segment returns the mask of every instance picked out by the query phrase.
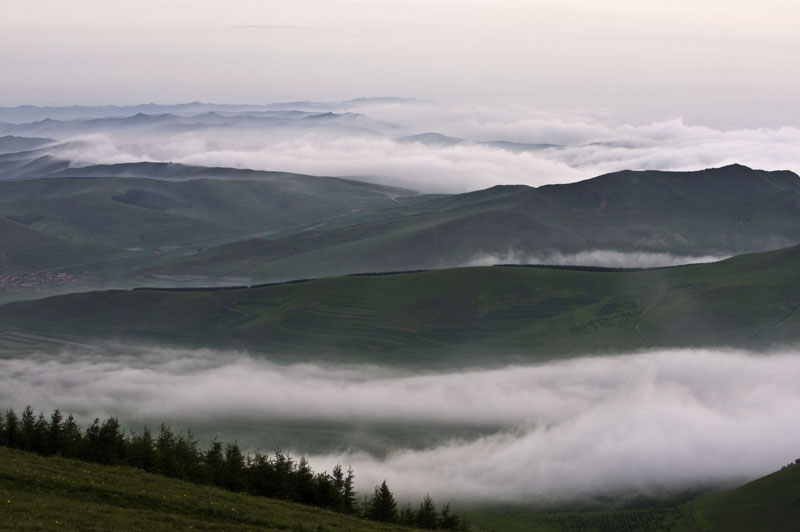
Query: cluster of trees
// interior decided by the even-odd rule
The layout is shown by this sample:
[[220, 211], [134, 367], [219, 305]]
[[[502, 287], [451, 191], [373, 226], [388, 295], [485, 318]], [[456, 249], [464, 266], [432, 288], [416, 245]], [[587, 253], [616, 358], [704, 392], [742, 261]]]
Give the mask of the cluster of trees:
[[366, 503], [364, 513], [365, 517], [378, 521], [397, 523], [406, 526], [432, 530], [444, 530], [463, 531], [468, 529], [467, 523], [452, 511], [448, 502], [439, 512], [435, 503], [428, 493], [415, 511], [409, 503], [399, 511], [394, 497], [385, 480], [380, 486], [376, 486], [374, 492]]
[[186, 481], [213, 485], [233, 491], [287, 500], [381, 521], [398, 523], [429, 529], [459, 530], [464, 528], [464, 522], [451, 512], [448, 504], [439, 513], [432, 499], [427, 495], [416, 512], [409, 505], [399, 512], [392, 493], [384, 482], [363, 505], [358, 505], [354, 482], [355, 476], [352, 467], [345, 471], [339, 464], [330, 472], [315, 473], [305, 458], [295, 459], [280, 450], [271, 456], [258, 453], [245, 455], [237, 443], [224, 444], [216, 439], [207, 450], [201, 450], [192, 433], [174, 433], [169, 426], [162, 424], [156, 436], [146, 426], [142, 431], [125, 433], [117, 418], [97, 419], [84, 431], [71, 414], [66, 417], [57, 408], [47, 419], [42, 412], [37, 415], [28, 405], [19, 415], [12, 409], [7, 410], [4, 417], [0, 414], [0, 445], [45, 455], [55, 455], [108, 465], [124, 465]]

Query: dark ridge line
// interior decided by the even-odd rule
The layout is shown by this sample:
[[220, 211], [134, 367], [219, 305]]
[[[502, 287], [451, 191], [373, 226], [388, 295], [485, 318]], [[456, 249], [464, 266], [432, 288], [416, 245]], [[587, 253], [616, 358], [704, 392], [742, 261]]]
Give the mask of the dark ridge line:
[[308, 278], [304, 279], [298, 279], [286, 281], [248, 285], [220, 286], [221, 287], [135, 287], [129, 291], [164, 291], [187, 292], [199, 292], [230, 291], [242, 290], [254, 288], [262, 288], [266, 287], [290, 284], [304, 283], [316, 280], [321, 278]]
[[[233, 291], [311, 282], [332, 277], [317, 277], [248, 285], [184, 287], [134, 287], [129, 291], [155, 291], [178, 292], [200, 292]], [[678, 265], [654, 267], [623, 268], [573, 265], [518, 264], [495, 264], [488, 267], [503, 267], [526, 268], [562, 270], [613, 273], [636, 272], [675, 268], [694, 265], [704, 263], [691, 263]], [[379, 272], [363, 272], [344, 274], [337, 277], [373, 277], [412, 274], [444, 270], [430, 269], [416, 269], [412, 270], [406, 270]], [[473, 266], [465, 268], [479, 268], [487, 266]]]
[[345, 274], [344, 276], [348, 277], [373, 276], [385, 276], [407, 274], [418, 273], [422, 273], [432, 271], [438, 271], [440, 270], [424, 269], [415, 269], [413, 270], [400, 270], [396, 271], [374, 272], [364, 272]]
[[636, 272], [657, 270], [702, 264], [706, 263], [687, 263], [683, 264], [662, 266], [642, 267], [630, 267], [632, 268], [616, 267], [588, 266], [574, 265], [559, 265], [537, 264], [500, 264], [490, 265], [493, 267], [507, 267], [524, 268], [547, 269], [598, 272], [613, 273]]
[[239, 286], [204, 287], [136, 287], [131, 289], [131, 291], [157, 291], [180, 292], [203, 292], [226, 291], [231, 291], [247, 289], [251, 287], [245, 285], [241, 285]]
[[[291, 284], [304, 283], [327, 278], [329, 277], [316, 277], [314, 278], [307, 278], [249, 285], [238, 285], [213, 287], [134, 287], [129, 291], [169, 291], [192, 292], [209, 292], [227, 290], [231, 291], [284, 285]], [[410, 270], [379, 272], [365, 272], [344, 274], [339, 277], [358, 277], [381, 276], [397, 275], [435, 271], [428, 269], [419, 269], [415, 270]]]

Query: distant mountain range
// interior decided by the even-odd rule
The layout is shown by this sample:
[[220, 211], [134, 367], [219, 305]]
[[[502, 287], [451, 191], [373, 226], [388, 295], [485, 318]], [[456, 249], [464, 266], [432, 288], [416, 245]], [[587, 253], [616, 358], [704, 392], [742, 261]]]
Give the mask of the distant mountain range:
[[154, 132], [162, 134], [172, 134], [210, 129], [231, 129], [244, 130], [263, 129], [270, 130], [287, 128], [296, 130], [324, 128], [329, 131], [362, 135], [368, 135], [399, 130], [398, 126], [372, 119], [362, 114], [350, 112], [313, 112], [293, 110], [265, 110], [256, 112], [223, 114], [213, 111], [195, 114], [174, 114], [170, 113], [152, 114], [138, 113], [131, 115], [94, 118], [76, 118], [61, 120], [49, 118], [36, 121], [18, 123], [0, 122], [0, 134], [26, 136], [45, 135], [62, 139], [83, 135], [102, 133], [142, 134], [146, 132]]
[[503, 149], [508, 151], [517, 152], [537, 151], [549, 148], [556, 148], [562, 146], [556, 144], [538, 143], [526, 143], [503, 141], [475, 141], [443, 135], [438, 133], [424, 133], [412, 135], [397, 137], [393, 140], [406, 144], [413, 143], [419, 143], [430, 146], [444, 147], [459, 146], [482, 146]]
[[124, 117], [138, 114], [159, 115], [157, 114], [194, 115], [205, 113], [232, 113], [236, 114], [298, 110], [315, 113], [332, 111], [343, 112], [369, 105], [401, 103], [408, 105], [419, 101], [412, 98], [382, 97], [364, 97], [338, 102], [298, 101], [237, 105], [194, 102], [179, 104], [142, 104], [126, 106], [83, 106], [79, 105], [65, 106], [43, 106], [23, 105], [15, 107], [0, 107], [0, 121], [18, 124], [48, 119], [59, 120], [82, 120], [95, 118]]
[[47, 138], [21, 137], [10, 135], [0, 137], [0, 154], [17, 153], [35, 149], [56, 142], [54, 139]]

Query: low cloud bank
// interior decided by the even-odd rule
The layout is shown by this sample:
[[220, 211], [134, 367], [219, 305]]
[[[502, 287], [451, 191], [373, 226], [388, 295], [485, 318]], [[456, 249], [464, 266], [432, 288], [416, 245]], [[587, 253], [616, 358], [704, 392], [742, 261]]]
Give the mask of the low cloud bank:
[[276, 419], [296, 420], [312, 426], [319, 422], [395, 425], [428, 424], [432, 433], [446, 426], [485, 427], [483, 438], [449, 440], [421, 450], [393, 448], [381, 459], [359, 450], [310, 457], [320, 470], [341, 462], [354, 465], [362, 491], [387, 478], [399, 497], [417, 498], [429, 490], [439, 498], [513, 501], [554, 500], [613, 493], [641, 493], [742, 480], [765, 474], [800, 455], [800, 386], [800, 351], [766, 355], [707, 350], [669, 350], [626, 355], [580, 358], [531, 365], [430, 374], [416, 374], [379, 367], [333, 367], [308, 364], [278, 365], [242, 354], [206, 351], [152, 350], [139, 356], [85, 356], [66, 353], [56, 357], [38, 356], [0, 360], [0, 405], [19, 407], [28, 403], [45, 410], [57, 407], [86, 416], [117, 415], [126, 419], [169, 419], [186, 421], [225, 419], [253, 425]]
[[643, 268], [660, 267], [713, 262], [729, 258], [726, 256], [704, 255], [700, 256], [680, 255], [675, 255], [667, 253], [643, 252], [624, 252], [612, 250], [591, 250], [570, 254], [558, 252], [528, 253], [512, 251], [504, 254], [479, 254], [467, 261], [464, 266], [488, 266], [500, 264], [562, 265], [571, 265], [605, 267], [612, 268]]
[[[503, 184], [539, 185], [572, 182], [623, 169], [694, 170], [736, 163], [767, 170], [800, 168], [800, 129], [792, 127], [724, 130], [686, 123], [680, 118], [641, 124], [621, 124], [611, 117], [585, 112], [553, 114], [523, 106], [512, 106], [508, 108], [399, 103], [366, 108], [365, 124], [396, 123], [394, 128], [359, 129], [336, 127], [336, 120], [307, 123], [300, 121], [263, 127], [218, 124], [166, 133], [158, 129], [84, 132], [83, 143], [54, 153], [80, 165], [144, 161], [170, 161], [188, 164], [286, 171], [319, 175], [360, 176], [372, 181], [408, 187], [427, 192], [463, 192]], [[460, 143], [436, 143], [397, 141], [394, 137], [433, 132], [464, 140]], [[524, 148], [521, 144], [554, 144], [551, 148], [534, 147]], [[485, 141], [505, 141], [514, 145], [490, 144]]]

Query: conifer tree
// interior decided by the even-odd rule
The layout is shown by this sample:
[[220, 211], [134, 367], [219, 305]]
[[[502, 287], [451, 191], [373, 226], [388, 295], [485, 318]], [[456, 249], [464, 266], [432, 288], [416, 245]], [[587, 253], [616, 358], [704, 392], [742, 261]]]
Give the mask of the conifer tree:
[[24, 408], [21, 416], [20, 439], [20, 449], [28, 451], [35, 451], [35, 428], [36, 420], [33, 409], [29, 405]]
[[246, 491], [245, 460], [240, 448], [236, 442], [225, 445], [225, 466], [222, 486], [232, 491]]
[[404, 526], [411, 527], [416, 526], [416, 515], [414, 511], [411, 507], [410, 503], [407, 503], [401, 510], [399, 514], [398, 523]]
[[132, 433], [127, 440], [126, 453], [126, 458], [128, 466], [139, 468], [149, 472], [155, 472], [158, 465], [154, 439], [149, 428], [145, 426], [141, 433]]
[[110, 417], [103, 422], [98, 433], [99, 443], [99, 454], [98, 461], [103, 464], [110, 465], [115, 465], [124, 459], [124, 452], [125, 446], [124, 437], [117, 417]]
[[435, 503], [428, 493], [420, 504], [419, 509], [416, 516], [417, 520], [416, 526], [423, 529], [436, 529], [438, 525], [438, 514]]
[[215, 439], [212, 443], [211, 447], [205, 452], [204, 459], [207, 479], [212, 485], [222, 486], [225, 479], [225, 458], [223, 454], [223, 447], [221, 442]]
[[354, 483], [355, 475], [352, 467], [348, 467], [347, 475], [346, 475], [344, 483], [343, 499], [342, 503], [344, 512], [350, 514], [355, 514], [357, 511], [356, 500], [357, 502], [357, 496]]
[[201, 481], [204, 477], [204, 473], [202, 465], [201, 454], [197, 446], [197, 442], [190, 430], [185, 434], [179, 433], [174, 442], [174, 454], [177, 468], [176, 477], [185, 480]]
[[273, 487], [274, 479], [274, 468], [270, 459], [259, 451], [256, 451], [255, 455], [247, 457], [247, 480], [249, 492], [255, 495], [275, 497], [275, 492]]
[[297, 465], [293, 474], [293, 490], [295, 498], [292, 500], [305, 504], [309, 504], [313, 501], [314, 493], [314, 478], [313, 473], [306, 458], [302, 457]]
[[13, 408], [6, 411], [5, 435], [4, 439], [6, 447], [17, 448], [20, 446], [20, 429], [18, 416]]
[[290, 455], [284, 453], [281, 449], [277, 449], [275, 453], [275, 457], [273, 461], [275, 475], [274, 480], [275, 493], [277, 497], [289, 500], [294, 500], [292, 476], [294, 469], [294, 462]]
[[389, 489], [385, 479], [380, 486], [376, 486], [367, 506], [366, 517], [373, 520], [385, 522], [396, 522], [398, 517], [397, 512], [397, 506], [393, 495]]
[[61, 438], [61, 453], [63, 457], [74, 458], [79, 456], [83, 438], [80, 427], [74, 418], [72, 414], [69, 414], [66, 421], [63, 423]]
[[63, 421], [63, 416], [59, 409], [55, 409], [51, 416], [48, 431], [48, 450], [50, 454], [62, 454], [62, 435], [63, 429], [62, 425]]
[[342, 511], [344, 506], [344, 500], [345, 478], [341, 465], [339, 463], [333, 468], [331, 478], [337, 495], [336, 506], [337, 511]]
[[50, 454], [48, 443], [48, 424], [47, 420], [41, 411], [38, 415], [34, 424], [33, 447], [33, 451], [40, 454]]
[[455, 531], [459, 530], [460, 526], [460, 520], [458, 516], [451, 511], [449, 502], [443, 506], [440, 514], [439, 521], [439, 528], [446, 530]]
[[341, 495], [336, 486], [336, 482], [334, 478], [325, 471], [314, 476], [313, 483], [313, 496], [312, 503], [313, 505], [338, 511], [341, 511], [340, 507], [341, 503]]
[[177, 477], [179, 469], [175, 452], [175, 436], [170, 427], [163, 423], [160, 426], [159, 434], [156, 443], [157, 469], [160, 474], [172, 477]]
[[100, 449], [100, 423], [99, 418], [95, 418], [91, 425], [85, 431], [79, 455], [81, 459], [93, 462], [99, 462], [101, 454]]

